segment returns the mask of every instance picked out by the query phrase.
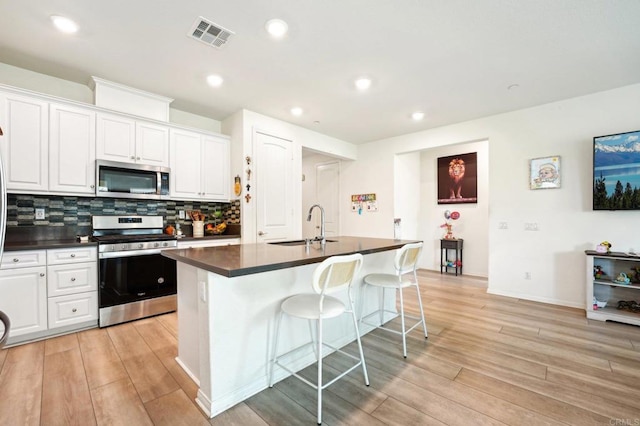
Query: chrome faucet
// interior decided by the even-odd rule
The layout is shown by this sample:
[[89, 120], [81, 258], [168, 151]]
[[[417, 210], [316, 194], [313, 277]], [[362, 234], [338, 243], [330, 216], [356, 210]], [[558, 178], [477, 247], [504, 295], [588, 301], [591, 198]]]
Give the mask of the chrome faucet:
[[314, 240], [319, 241], [320, 241], [321, 245], [325, 245], [326, 241], [325, 236], [325, 211], [323, 207], [318, 204], [315, 204], [310, 207], [308, 214], [307, 221], [311, 221], [312, 216], [312, 212], [315, 207], [319, 208], [321, 212], [321, 225], [320, 236], [316, 236]]

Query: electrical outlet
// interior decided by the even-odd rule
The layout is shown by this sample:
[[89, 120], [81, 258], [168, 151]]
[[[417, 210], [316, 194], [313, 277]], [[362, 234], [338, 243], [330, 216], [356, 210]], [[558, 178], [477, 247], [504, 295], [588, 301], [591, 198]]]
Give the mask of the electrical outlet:
[[183, 210], [179, 210], [179, 219], [185, 219], [185, 211]]
[[36, 208], [35, 211], [35, 219], [38, 220], [44, 220], [45, 218], [45, 209], [43, 208]]

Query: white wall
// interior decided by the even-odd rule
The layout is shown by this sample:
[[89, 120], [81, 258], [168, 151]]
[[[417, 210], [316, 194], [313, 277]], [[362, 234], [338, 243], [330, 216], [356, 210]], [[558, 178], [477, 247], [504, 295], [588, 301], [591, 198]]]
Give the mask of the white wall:
[[[89, 86], [38, 73], [6, 64], [0, 62], [0, 83], [36, 92], [93, 105], [94, 96], [92, 91]], [[221, 131], [221, 123], [217, 120], [171, 108], [170, 109], [170, 122], [178, 125], [220, 133]]]
[[420, 152], [414, 152], [405, 154], [399, 154], [394, 157], [394, 218], [401, 218], [399, 238], [404, 239], [419, 239], [422, 214], [421, 215], [422, 192], [421, 187], [417, 186], [416, 182], [421, 182], [422, 169]]
[[[346, 164], [343, 169], [344, 194], [374, 192], [378, 194], [378, 213], [358, 216], [349, 213], [345, 204], [343, 229], [349, 229], [352, 235], [392, 237], [394, 208], [394, 155], [471, 141], [489, 140], [489, 157], [488, 286], [491, 293], [584, 308], [585, 288], [585, 249], [591, 249], [602, 240], [610, 240], [616, 249], [625, 251], [640, 244], [640, 212], [595, 212], [591, 210], [592, 184], [592, 138], [596, 136], [640, 129], [640, 84], [622, 88], [416, 133], [373, 142], [359, 146], [358, 161]], [[562, 185], [560, 189], [530, 190], [528, 186], [529, 159], [553, 155], [561, 155]], [[539, 231], [524, 231], [524, 223], [537, 223]], [[499, 222], [506, 222], [509, 229], [498, 229]], [[531, 280], [525, 279], [525, 272], [530, 272]], [[469, 255], [465, 249], [465, 265]]]

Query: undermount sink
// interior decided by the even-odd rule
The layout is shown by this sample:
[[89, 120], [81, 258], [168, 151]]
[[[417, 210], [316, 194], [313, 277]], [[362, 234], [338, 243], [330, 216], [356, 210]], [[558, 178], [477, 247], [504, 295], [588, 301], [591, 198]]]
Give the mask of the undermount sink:
[[[289, 246], [293, 246], [304, 245], [306, 244], [306, 240], [288, 240], [290, 241], [285, 241], [269, 242], [268, 244], [276, 245]], [[328, 243], [331, 242], [335, 242], [338, 240], [333, 240], [328, 239], [324, 240]], [[311, 244], [313, 244], [317, 242], [318, 241], [311, 241]]]

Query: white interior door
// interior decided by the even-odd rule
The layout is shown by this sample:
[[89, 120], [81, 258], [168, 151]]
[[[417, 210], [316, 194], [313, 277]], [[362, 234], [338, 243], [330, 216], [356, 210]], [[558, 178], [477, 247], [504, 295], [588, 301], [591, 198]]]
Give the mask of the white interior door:
[[294, 235], [293, 212], [293, 145], [292, 141], [257, 131], [254, 132], [255, 150], [254, 167], [256, 191], [256, 207], [257, 211], [256, 218], [256, 242], [265, 242], [292, 239]]
[[[320, 164], [316, 166], [316, 194], [318, 202], [325, 210], [325, 235], [326, 237], [339, 235], [339, 215], [340, 183], [340, 162], [335, 162]], [[317, 231], [316, 235], [320, 235], [320, 215], [314, 211], [315, 220]]]

